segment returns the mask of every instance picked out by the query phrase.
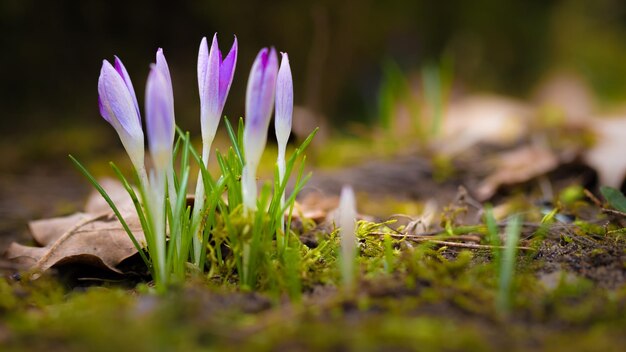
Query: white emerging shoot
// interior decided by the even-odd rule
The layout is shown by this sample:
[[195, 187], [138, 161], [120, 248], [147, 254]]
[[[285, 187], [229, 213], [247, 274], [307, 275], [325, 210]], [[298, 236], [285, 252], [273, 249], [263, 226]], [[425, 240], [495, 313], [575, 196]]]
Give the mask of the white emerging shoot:
[[339, 226], [340, 244], [341, 248], [340, 259], [340, 268], [343, 284], [345, 288], [350, 289], [354, 283], [354, 265], [356, 254], [357, 245], [356, 230], [356, 219], [357, 215], [355, 195], [353, 189], [349, 186], [344, 186], [341, 192], [340, 201], [337, 216], [337, 225]]

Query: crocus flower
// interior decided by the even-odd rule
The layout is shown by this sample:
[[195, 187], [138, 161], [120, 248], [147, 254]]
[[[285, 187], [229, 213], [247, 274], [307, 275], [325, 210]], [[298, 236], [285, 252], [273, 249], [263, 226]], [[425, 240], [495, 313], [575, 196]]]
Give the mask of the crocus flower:
[[356, 228], [355, 224], [357, 215], [355, 195], [353, 189], [349, 186], [344, 186], [341, 192], [339, 207], [337, 211], [337, 224], [340, 229], [340, 243], [341, 249], [340, 266], [344, 286], [348, 288], [352, 286], [354, 279], [354, 262], [356, 254], [356, 236], [355, 232]]
[[268, 128], [274, 104], [276, 80], [278, 69], [278, 61], [275, 49], [263, 48], [258, 54], [252, 67], [248, 81], [246, 96], [246, 121], [244, 133], [244, 150], [246, 161], [242, 176], [242, 187], [245, 209], [254, 210], [256, 203], [256, 171], [266, 144]]
[[[208, 164], [211, 147], [233, 78], [237, 59], [237, 39], [235, 35], [233, 44], [227, 56], [224, 59], [218, 45], [217, 34], [215, 34], [209, 52], [206, 37], [202, 39], [199, 50], [198, 59], [198, 82], [201, 111], [201, 126], [203, 147], [202, 152], [202, 158], [204, 165]], [[194, 262], [198, 264], [200, 260], [202, 242], [200, 240], [200, 218], [204, 205], [204, 185], [201, 172], [199, 172], [196, 187], [193, 215], [196, 236], [193, 236]]]
[[176, 199], [176, 193], [174, 187], [172, 159], [172, 149], [175, 133], [174, 99], [171, 78], [167, 62], [163, 54], [163, 50], [159, 48], [156, 55], [156, 64], [151, 65], [151, 69], [146, 86], [146, 124], [148, 136], [149, 147], [158, 180], [153, 186], [159, 188], [159, 192], [163, 190], [165, 186], [165, 177], [169, 183], [168, 192], [173, 209]]
[[[293, 102], [293, 87], [292, 76], [290, 68], [288, 54], [282, 53], [282, 59], [278, 73], [276, 86], [275, 119], [275, 129], [278, 146], [278, 152], [277, 161], [279, 172], [279, 182], [283, 183], [285, 176], [285, 171], [286, 165], [285, 156], [287, 143], [291, 132], [292, 124]], [[284, 217], [281, 217], [280, 227], [284, 231]], [[284, 204], [285, 194], [281, 194], [281, 208]]]
[[152, 214], [153, 229], [155, 237], [156, 256], [155, 269], [161, 277], [165, 277], [165, 225], [166, 219], [164, 211], [166, 180], [169, 180], [170, 187], [168, 187], [171, 206], [173, 210], [176, 197], [174, 191], [172, 161], [172, 150], [174, 138], [175, 127], [173, 92], [169, 69], [161, 48], [159, 48], [156, 55], [156, 64], [152, 64], [146, 86], [146, 124], [150, 151], [155, 169], [151, 172], [150, 189], [150, 207]]
[[200, 45], [198, 57], [198, 82], [200, 98], [201, 112], [201, 124], [203, 143], [210, 147], [216, 132], [230, 87], [233, 79], [237, 58], [237, 39], [235, 36], [233, 44], [227, 56], [224, 59], [218, 45], [216, 33], [213, 38], [210, 50], [208, 49], [206, 37], [203, 38]]
[[146, 124], [148, 136], [149, 147], [155, 168], [158, 172], [167, 170], [171, 166], [172, 152], [172, 147], [174, 139], [174, 108], [172, 84], [168, 67], [162, 49], [158, 49], [156, 57], [156, 64], [151, 65], [151, 69], [146, 86]]
[[[282, 53], [282, 58], [278, 74], [276, 88], [276, 98], [275, 129], [279, 151], [279, 169], [281, 165], [280, 155], [282, 154], [282, 171], [284, 174], [284, 154], [291, 131], [292, 125], [293, 101], [293, 87], [292, 76], [290, 68], [288, 54], [286, 53]], [[283, 174], [281, 172], [281, 180]]]
[[99, 95], [98, 100], [100, 113], [104, 119], [112, 125], [117, 132], [123, 145], [127, 152], [135, 168], [140, 175], [145, 175], [144, 156], [144, 138], [138, 104], [131, 80], [126, 69], [119, 58], [115, 57], [114, 66], [106, 60], [103, 61], [98, 82], [98, 91]]

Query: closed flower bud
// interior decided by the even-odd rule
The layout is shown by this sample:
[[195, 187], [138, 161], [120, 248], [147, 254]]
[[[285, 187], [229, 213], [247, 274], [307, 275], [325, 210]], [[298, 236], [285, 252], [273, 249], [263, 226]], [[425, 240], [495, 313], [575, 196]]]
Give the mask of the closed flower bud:
[[144, 137], [141, 124], [141, 120], [134, 90], [129, 76], [121, 61], [116, 56], [115, 61], [115, 67], [104, 59], [98, 82], [98, 95], [99, 110], [102, 117], [114, 127], [136, 170], [144, 170]]

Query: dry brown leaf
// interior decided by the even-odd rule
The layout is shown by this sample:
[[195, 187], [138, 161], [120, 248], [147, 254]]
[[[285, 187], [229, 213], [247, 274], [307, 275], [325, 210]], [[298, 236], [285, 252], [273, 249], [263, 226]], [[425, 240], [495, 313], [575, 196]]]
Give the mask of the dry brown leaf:
[[506, 97], [487, 95], [476, 95], [467, 97], [455, 102], [451, 103], [444, 118], [441, 138], [438, 148], [440, 152], [450, 155], [457, 154], [479, 143], [486, 143], [500, 145], [508, 145], [514, 143], [528, 133], [528, 122], [532, 109], [524, 103]]
[[620, 187], [626, 174], [626, 159], [625, 155], [626, 147], [626, 117], [618, 117], [616, 118], [594, 118], [589, 121], [589, 128], [596, 134], [596, 140], [594, 146], [584, 152], [584, 161], [598, 172], [600, 184], [617, 188]]
[[339, 198], [335, 195], [329, 196], [319, 192], [310, 192], [305, 195], [301, 201], [296, 203], [298, 211], [303, 217], [311, 219], [318, 223], [324, 220], [329, 212], [333, 211], [338, 205]]
[[[116, 180], [108, 178], [104, 178], [98, 181], [123, 215], [131, 215], [135, 213], [134, 206], [130, 197], [121, 183]], [[94, 191], [89, 196], [85, 206], [85, 213], [92, 214], [99, 214], [105, 212], [109, 212], [113, 214], [109, 206], [102, 196], [99, 193]]]
[[[93, 265], [119, 273], [120, 271], [116, 266], [122, 261], [137, 253], [136, 249], [125, 231], [106, 203], [97, 192], [89, 197], [85, 213], [78, 213], [63, 217], [33, 221], [29, 223], [31, 233], [36, 242], [43, 247], [33, 247], [12, 243], [7, 251], [7, 257], [36, 271], [44, 271], [55, 265], [71, 263]], [[130, 198], [126, 193], [122, 185], [115, 181], [105, 179], [100, 182], [117, 206], [137, 239], [141, 243], [146, 242], [139, 221]]]
[[553, 73], [542, 82], [535, 93], [535, 101], [539, 106], [558, 109], [563, 113], [565, 120], [568, 124], [575, 125], [585, 122], [592, 113], [595, 103], [593, 95], [588, 86], [578, 74], [563, 71]]
[[29, 268], [34, 266], [41, 257], [48, 251], [47, 248], [43, 247], [26, 246], [14, 242], [10, 244], [7, 250], [6, 257], [21, 267]]
[[89, 218], [93, 217], [85, 213], [76, 213], [69, 216], [31, 221], [28, 224], [30, 232], [37, 244], [45, 247], [47, 245], [52, 243], [57, 240], [59, 236], [76, 224]]
[[517, 149], [499, 155], [496, 164], [495, 171], [484, 180], [479, 186], [476, 192], [477, 198], [482, 201], [488, 199], [493, 196], [499, 187], [503, 185], [510, 185], [525, 182], [535, 177], [542, 175], [555, 169], [559, 164], [559, 158], [551, 151], [547, 149], [534, 146], [524, 146]]

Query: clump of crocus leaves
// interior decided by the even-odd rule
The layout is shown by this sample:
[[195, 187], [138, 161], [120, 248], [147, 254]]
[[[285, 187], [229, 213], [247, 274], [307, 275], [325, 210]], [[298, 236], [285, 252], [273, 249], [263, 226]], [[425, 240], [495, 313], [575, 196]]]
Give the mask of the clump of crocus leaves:
[[[114, 127], [133, 165], [136, 188], [131, 184], [115, 164], [110, 164], [132, 199], [145, 237], [145, 242], [137, 240], [111, 198], [95, 179], [75, 158], [70, 157], [107, 201], [136, 247], [152, 276], [157, 290], [162, 291], [171, 285], [179, 284], [190, 274], [207, 272], [210, 277], [219, 277], [225, 280], [237, 279], [243, 288], [254, 289], [261, 284], [283, 285], [290, 291], [299, 284], [297, 276], [289, 273], [297, 262], [302, 244], [290, 227], [295, 198], [311, 175], [303, 176], [304, 150], [314, 136], [316, 129], [286, 160], [286, 145], [290, 134], [293, 106], [293, 87], [288, 55], [283, 52], [280, 64], [274, 48], [261, 48], [252, 66], [247, 85], [245, 119], [241, 118], [236, 131], [225, 117], [225, 126], [232, 144], [226, 153], [214, 152], [220, 171], [219, 175], [209, 173], [207, 165], [212, 156], [212, 146], [234, 75], [237, 59], [237, 42], [236, 37], [228, 54], [223, 57], [215, 34], [210, 49], [205, 37], [201, 41], [198, 58], [198, 83], [201, 111], [202, 150], [199, 154], [191, 145], [189, 135], [176, 126], [172, 83], [169, 69], [162, 49], [158, 49], [155, 63], [151, 65], [146, 85], [144, 114], [151, 168], [146, 167], [144, 139], [140, 109], [130, 77], [121, 60], [116, 57], [113, 64], [104, 59], [98, 83], [99, 105], [101, 116]], [[278, 154], [273, 183], [264, 184], [258, 192], [256, 174], [266, 143], [269, 124], [274, 107]], [[191, 166], [195, 163], [199, 169], [193, 204], [189, 204], [187, 194]], [[297, 161], [301, 161], [290, 193], [286, 194], [286, 188]]]

